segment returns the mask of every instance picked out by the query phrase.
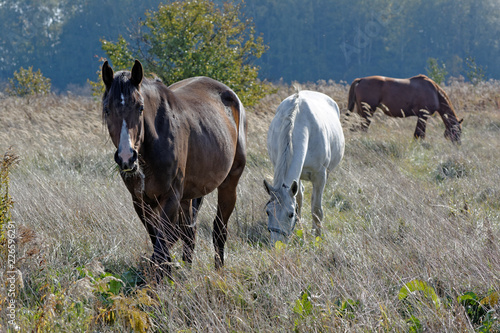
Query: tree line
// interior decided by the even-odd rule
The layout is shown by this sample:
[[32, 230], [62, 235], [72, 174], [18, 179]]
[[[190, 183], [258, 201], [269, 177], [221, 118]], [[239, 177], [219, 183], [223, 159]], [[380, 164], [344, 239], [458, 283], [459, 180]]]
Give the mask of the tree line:
[[[289, 81], [345, 80], [349, 82], [356, 77], [378, 74], [397, 77], [406, 77], [425, 72], [429, 58], [437, 59], [451, 76], [467, 75], [471, 58], [484, 71], [487, 78], [500, 79], [500, 2], [492, 0], [370, 0], [246, 0], [240, 15], [253, 21], [256, 34], [261, 35], [268, 49], [260, 59], [248, 59], [260, 67], [259, 78], [271, 81]], [[6, 82], [20, 66], [38, 68], [51, 79], [53, 87], [62, 90], [68, 89], [68, 85], [84, 85], [88, 79], [95, 80], [101, 57], [106, 56], [100, 40], [117, 41], [120, 35], [129, 37], [145, 17], [145, 12], [158, 10], [158, 4], [173, 1], [147, 0], [143, 1], [119, 0], [0, 0], [0, 24], [3, 32], [0, 38], [0, 81]], [[220, 6], [223, 1], [213, 1]]]
[[327, 0], [248, 0], [247, 4], [248, 12], [254, 19], [257, 29], [264, 33], [264, 38], [271, 48], [261, 59], [261, 74], [273, 80], [282, 76], [284, 80], [313, 81], [320, 79], [351, 80], [357, 77], [377, 74], [398, 77], [406, 77], [425, 72], [428, 58], [437, 59], [445, 65], [448, 73], [453, 76], [465, 75], [469, 69], [466, 59], [471, 58], [492, 78], [500, 78], [500, 5], [499, 1], [451, 0], [353, 0], [339, 0], [334, 2]]

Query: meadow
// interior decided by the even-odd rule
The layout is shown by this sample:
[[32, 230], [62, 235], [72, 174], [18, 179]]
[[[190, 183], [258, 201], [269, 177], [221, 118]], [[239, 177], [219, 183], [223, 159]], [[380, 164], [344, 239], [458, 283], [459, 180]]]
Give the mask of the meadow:
[[[18, 156], [18, 162], [10, 167], [9, 192], [14, 204], [10, 209], [16, 237], [15, 269], [9, 269], [7, 261], [2, 258], [0, 300], [0, 331], [43, 332], [426, 332], [500, 332], [500, 324], [500, 81], [481, 82], [476, 85], [454, 81], [444, 87], [453, 102], [459, 118], [464, 118], [462, 144], [457, 147], [443, 137], [444, 125], [437, 114], [429, 119], [426, 140], [412, 140], [417, 118], [395, 119], [376, 113], [368, 132], [354, 131], [356, 118], [342, 119], [346, 141], [345, 156], [339, 167], [330, 174], [324, 196], [325, 217], [322, 238], [311, 236], [310, 187], [307, 183], [302, 220], [288, 244], [270, 248], [264, 207], [268, 199], [263, 184], [263, 179], [272, 180], [273, 170], [266, 151], [267, 130], [279, 102], [296, 91], [293, 86], [279, 85], [275, 93], [266, 97], [256, 106], [248, 109], [248, 150], [247, 166], [239, 185], [237, 206], [230, 220], [225, 267], [219, 271], [214, 270], [211, 233], [215, 207], [214, 195], [209, 195], [200, 212], [197, 241], [193, 265], [187, 268], [182, 261], [180, 242], [174, 249], [174, 280], [155, 284], [145, 264], [153, 251], [146, 232], [133, 209], [130, 197], [116, 170], [113, 155], [115, 150], [102, 123], [100, 102], [89, 98], [67, 95], [25, 99], [0, 96], [0, 152]], [[344, 116], [347, 106], [348, 83], [323, 82], [302, 84], [301, 88], [324, 92], [338, 102]], [[7, 306], [15, 299], [15, 325], [10, 325]], [[15, 283], [6, 280], [15, 275]]]

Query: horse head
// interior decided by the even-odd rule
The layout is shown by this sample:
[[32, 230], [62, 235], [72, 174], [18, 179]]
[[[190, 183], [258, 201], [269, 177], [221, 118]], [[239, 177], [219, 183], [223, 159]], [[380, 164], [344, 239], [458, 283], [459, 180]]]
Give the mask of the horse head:
[[294, 180], [290, 187], [285, 184], [281, 186], [273, 187], [264, 179], [264, 185], [266, 190], [270, 196], [270, 199], [266, 206], [266, 213], [268, 216], [268, 229], [271, 235], [271, 244], [274, 244], [278, 241], [285, 242], [292, 232], [297, 222], [298, 218], [296, 211], [297, 202], [296, 201], [296, 196], [298, 192], [298, 183]]
[[446, 129], [444, 134], [445, 138], [450, 140], [454, 143], [460, 144], [461, 142], [461, 133], [462, 131], [461, 124], [464, 120], [462, 119], [454, 122], [450, 122], [450, 124], [447, 124]]
[[115, 160], [119, 167], [121, 172], [125, 174], [130, 173], [134, 173], [138, 171], [138, 153], [144, 134], [144, 123], [143, 119], [144, 101], [140, 91], [141, 85], [143, 78], [143, 66], [137, 59], [130, 72], [126, 71], [121, 71], [115, 74], [107, 61], [103, 64], [102, 71], [102, 76], [105, 87], [105, 91], [102, 102], [103, 108], [103, 117], [108, 129], [111, 139], [117, 150], [115, 154]]

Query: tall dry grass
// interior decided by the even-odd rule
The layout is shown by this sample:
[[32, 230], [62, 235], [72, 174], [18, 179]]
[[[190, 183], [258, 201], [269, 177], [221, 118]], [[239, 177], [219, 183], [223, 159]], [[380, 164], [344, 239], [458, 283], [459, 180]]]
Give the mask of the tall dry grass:
[[[309, 213], [310, 187], [306, 184], [305, 217], [287, 246], [276, 249], [269, 248], [264, 209], [267, 198], [261, 180], [272, 178], [273, 170], [265, 149], [267, 129], [279, 102], [296, 90], [293, 86], [280, 86], [276, 93], [263, 99], [259, 105], [247, 111], [249, 123], [247, 167], [239, 185], [237, 206], [230, 223], [230, 233], [226, 249], [226, 265], [220, 272], [214, 271], [211, 225], [215, 211], [215, 197], [209, 195], [202, 209], [193, 268], [184, 267], [180, 261], [180, 245], [173, 250], [180, 267], [174, 271], [175, 282], [124, 289], [117, 295], [109, 294], [109, 278], [104, 282], [103, 270], [117, 276], [128, 276], [140, 269], [152, 250], [145, 231], [133, 210], [129, 196], [114, 168], [113, 147], [101, 122], [99, 103], [84, 98], [52, 96], [29, 101], [15, 98], [2, 98], [0, 105], [0, 152], [12, 147], [21, 158], [11, 177], [11, 195], [14, 200], [13, 218], [18, 226], [18, 267], [23, 275], [24, 287], [17, 295], [20, 303], [16, 320], [23, 330], [60, 331], [191, 331], [236, 332], [397, 331], [463, 332], [478, 329], [482, 322], [474, 322], [456, 297], [472, 291], [482, 298], [500, 292], [500, 86], [498, 82], [482, 83], [476, 86], [454, 82], [446, 87], [460, 117], [464, 117], [462, 146], [458, 147], [443, 138], [444, 127], [439, 117], [430, 117], [425, 142], [414, 142], [412, 138], [416, 119], [394, 119], [377, 114], [367, 133], [349, 131], [352, 120], [344, 121], [346, 148], [344, 161], [330, 176], [324, 195], [324, 234], [320, 240], [310, 236], [311, 218]], [[319, 82], [315, 84], [303, 84], [300, 88], [322, 91], [337, 101], [342, 111], [346, 111], [348, 86], [344, 83]], [[436, 293], [441, 305], [437, 306], [421, 291], [402, 301], [397, 294], [405, 284], [414, 280], [425, 281]], [[499, 316], [498, 303], [492, 302], [494, 315]], [[1, 329], [9, 327], [3, 311]], [[0, 305], [7, 297], [3, 289], [0, 293]]]

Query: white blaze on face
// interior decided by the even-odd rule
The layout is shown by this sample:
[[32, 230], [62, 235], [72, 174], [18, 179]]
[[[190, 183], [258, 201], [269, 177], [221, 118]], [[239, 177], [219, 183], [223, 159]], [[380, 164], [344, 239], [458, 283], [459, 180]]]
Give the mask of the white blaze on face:
[[125, 105], [125, 99], [123, 93], [121, 93], [121, 105]]
[[121, 159], [121, 160], [125, 162], [130, 160], [131, 159], [133, 155], [133, 151], [130, 137], [127, 124], [125, 120], [123, 120], [122, 129], [121, 129], [119, 145], [118, 150], [118, 155]]

